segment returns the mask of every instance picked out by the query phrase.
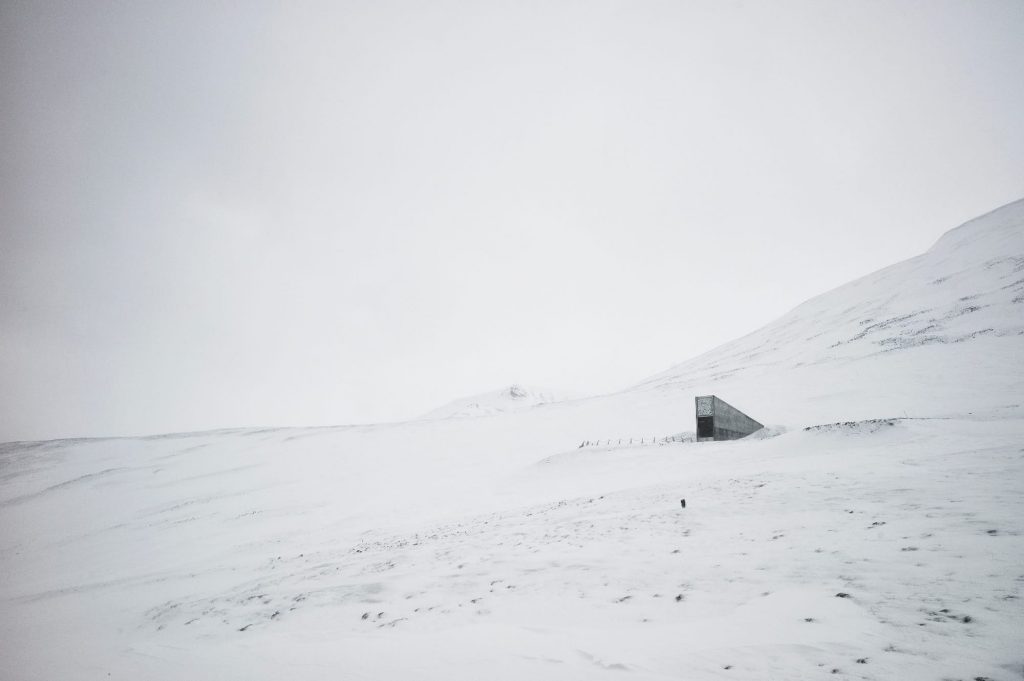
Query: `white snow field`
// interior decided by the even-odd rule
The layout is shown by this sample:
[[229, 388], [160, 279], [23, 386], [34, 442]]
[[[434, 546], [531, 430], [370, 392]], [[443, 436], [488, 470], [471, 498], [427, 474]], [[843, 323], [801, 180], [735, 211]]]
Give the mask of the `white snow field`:
[[[1024, 669], [1024, 202], [1016, 202], [949, 232], [928, 252], [813, 299], [764, 328], [616, 394], [472, 416], [331, 428], [245, 429], [145, 437], [0, 444], [0, 679], [651, 679], [1022, 679]], [[715, 393], [771, 427], [740, 442], [650, 444], [650, 439], [693, 429], [695, 394]], [[578, 447], [599, 439], [616, 445]]]

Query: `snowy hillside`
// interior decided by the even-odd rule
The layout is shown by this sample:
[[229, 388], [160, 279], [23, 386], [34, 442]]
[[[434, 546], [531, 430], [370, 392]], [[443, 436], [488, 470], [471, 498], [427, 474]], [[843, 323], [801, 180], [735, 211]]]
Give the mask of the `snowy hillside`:
[[[813, 299], [766, 327], [617, 394], [505, 411], [475, 399], [486, 418], [467, 417], [465, 400], [429, 419], [394, 424], [294, 429], [248, 429], [143, 437], [0, 444], [0, 679], [603, 679], [1020, 679], [1024, 674], [1024, 494], [1024, 202], [1018, 202], [951, 231], [926, 253]], [[693, 429], [693, 396], [714, 391], [772, 428], [762, 437], [732, 442], [578, 448], [583, 440], [660, 436]]]
[[483, 416], [525, 409], [543, 404], [561, 401], [565, 397], [558, 397], [553, 391], [516, 384], [503, 389], [456, 400], [426, 414], [420, 418], [428, 419]]
[[1016, 409], [1024, 372], [1024, 201], [1018, 201], [947, 232], [927, 253], [872, 274], [806, 302], [768, 326], [646, 380], [638, 387], [668, 392], [691, 391], [720, 392], [769, 419], [802, 422], [894, 415], [934, 416], [986, 410]]

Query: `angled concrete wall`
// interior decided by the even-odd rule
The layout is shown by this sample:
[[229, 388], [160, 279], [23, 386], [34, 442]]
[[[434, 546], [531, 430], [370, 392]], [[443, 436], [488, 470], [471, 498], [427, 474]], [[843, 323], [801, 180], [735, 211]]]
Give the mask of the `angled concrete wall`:
[[763, 425], [722, 400], [713, 395], [696, 397], [697, 441], [740, 439], [764, 427]]

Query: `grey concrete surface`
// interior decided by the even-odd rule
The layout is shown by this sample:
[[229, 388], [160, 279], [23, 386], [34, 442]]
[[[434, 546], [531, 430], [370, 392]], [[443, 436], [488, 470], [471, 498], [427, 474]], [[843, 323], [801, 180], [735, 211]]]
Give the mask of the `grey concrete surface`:
[[706, 441], [733, 440], [742, 438], [763, 428], [763, 425], [714, 395], [696, 397], [697, 441]]

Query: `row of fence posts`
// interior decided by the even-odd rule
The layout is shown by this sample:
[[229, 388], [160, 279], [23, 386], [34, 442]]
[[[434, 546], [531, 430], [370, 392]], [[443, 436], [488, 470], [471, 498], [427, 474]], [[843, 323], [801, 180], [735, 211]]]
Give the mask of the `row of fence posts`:
[[[634, 444], [634, 438], [621, 438], [617, 439], [609, 439], [593, 441], [585, 440], [577, 448], [582, 448], [592, 446], [602, 446], [602, 441], [605, 446], [626, 444], [630, 445]], [[643, 445], [652, 444], [662, 444], [672, 442], [684, 442], [682, 436], [667, 436], [662, 438], [652, 437], [651, 438], [641, 437], [639, 444]]]

